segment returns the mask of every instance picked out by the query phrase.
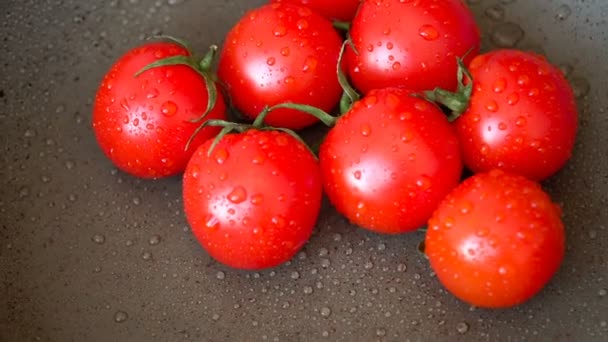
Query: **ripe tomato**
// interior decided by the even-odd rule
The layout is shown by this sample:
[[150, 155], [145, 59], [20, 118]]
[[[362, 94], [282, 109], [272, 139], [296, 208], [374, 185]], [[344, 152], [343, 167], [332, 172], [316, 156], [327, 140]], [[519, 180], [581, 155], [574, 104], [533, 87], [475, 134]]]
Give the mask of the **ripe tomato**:
[[488, 173], [477, 174], [467, 180], [446, 197], [430, 220], [426, 237], [426, 250], [431, 266], [444, 286], [457, 297], [472, 305], [489, 308], [500, 308], [509, 307], [525, 302], [541, 290], [557, 271], [562, 261], [565, 250], [565, 235], [561, 217], [561, 210], [537, 184], [521, 176], [510, 174], [500, 170], [494, 170]]
[[[334, 30], [330, 21], [306, 7], [290, 4], [274, 3], [249, 11], [229, 32], [220, 58], [218, 75], [225, 85], [235, 107], [248, 117], [255, 118], [265, 107], [287, 102], [311, 105], [329, 111], [335, 107], [341, 97], [341, 89], [337, 76], [337, 61], [342, 42], [338, 33]], [[299, 129], [317, 122], [313, 117], [293, 109], [281, 109], [272, 112], [265, 121], [270, 126]]]
[[355, 14], [362, 0], [335, 0], [331, 1], [323, 0], [271, 0], [270, 3], [282, 2], [287, 3], [300, 4], [306, 6], [327, 18], [342, 21], [351, 21], [355, 15]]
[[470, 64], [470, 70], [473, 80], [473, 91], [467, 111], [455, 123], [461, 144], [466, 167], [476, 172], [488, 171], [494, 168], [499, 168], [525, 176], [533, 180], [543, 180], [554, 174], [565, 165], [571, 155], [576, 137], [578, 117], [576, 104], [572, 89], [557, 67], [551, 65], [541, 56], [514, 50], [498, 50], [477, 57]]
[[287, 261], [304, 245], [311, 235], [320, 210], [322, 191], [319, 167], [315, 158], [305, 145], [286, 133], [275, 131], [262, 131], [253, 129], [240, 134], [231, 134], [224, 136], [209, 157], [208, 153], [212, 140], [200, 146], [187, 166], [183, 181], [183, 193], [185, 212], [195, 236], [211, 256], [220, 262], [232, 267], [251, 270], [273, 267]]
[[456, 75], [457, 67], [456, 58], [467, 54], [465, 61], [468, 61], [478, 53], [480, 42], [480, 34], [473, 15], [462, 0], [413, 1], [391, 0], [364, 0], [352, 23], [350, 35], [356, 49], [356, 53], [350, 48], [346, 50], [345, 61], [349, 75], [354, 86], [365, 94], [373, 89], [393, 86], [402, 87], [416, 91], [430, 90], [438, 86], [445, 89], [455, 90], [457, 84]]
[[[202, 129], [192, 141], [188, 150], [184, 147], [201, 123], [193, 123], [188, 121], [199, 118], [206, 111], [208, 103], [208, 91], [203, 77], [194, 69], [183, 65], [163, 66], [150, 69], [135, 77], [136, 73], [149, 64], [168, 57], [189, 54], [186, 49], [174, 43], [163, 42], [147, 43], [129, 51], [114, 64], [105, 76], [98, 90], [94, 104], [92, 124], [98, 143], [107, 157], [120, 169], [132, 175], [143, 178], [158, 178], [175, 175], [183, 172], [190, 157], [198, 145], [218, 133], [218, 128], [208, 127]], [[208, 119], [225, 119], [225, 105], [222, 96], [219, 92], [215, 106], [207, 116]]]
[[462, 169], [457, 136], [441, 110], [433, 104], [413, 96], [410, 92], [395, 88], [386, 88], [371, 92], [353, 105], [352, 109], [339, 119], [334, 128], [330, 130], [320, 149], [320, 163], [324, 188], [332, 204], [352, 222], [362, 227], [376, 232], [393, 234], [411, 231], [423, 226], [444, 196], [458, 184]]

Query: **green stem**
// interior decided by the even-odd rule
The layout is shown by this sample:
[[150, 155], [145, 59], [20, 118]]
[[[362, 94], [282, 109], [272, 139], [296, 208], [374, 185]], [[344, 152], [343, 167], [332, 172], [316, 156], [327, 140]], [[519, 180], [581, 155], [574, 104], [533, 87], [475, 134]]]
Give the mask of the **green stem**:
[[269, 107], [265, 107], [261, 113], [257, 117], [252, 125], [253, 127], [260, 128], [264, 126], [264, 122], [268, 114], [273, 111], [279, 109], [290, 109], [295, 110], [311, 115], [319, 120], [327, 126], [331, 127], [335, 125], [337, 119], [333, 116], [322, 110], [316, 107], [308, 105], [303, 104], [289, 103], [284, 103]]
[[350, 30], [351, 23], [346, 21], [341, 21], [335, 20], [337, 21], [333, 21], [333, 27], [337, 29], [342, 31], [347, 32]]

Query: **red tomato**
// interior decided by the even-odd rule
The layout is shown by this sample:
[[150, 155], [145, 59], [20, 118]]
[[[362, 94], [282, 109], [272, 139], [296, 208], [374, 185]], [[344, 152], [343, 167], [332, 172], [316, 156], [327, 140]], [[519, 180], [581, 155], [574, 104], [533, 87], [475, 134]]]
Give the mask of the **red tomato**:
[[334, 0], [330, 1], [324, 0], [271, 0], [270, 3], [282, 2], [287, 3], [300, 4], [308, 7], [327, 18], [342, 21], [351, 21], [355, 15], [355, 14], [362, 0]]
[[183, 192], [185, 213], [195, 235], [201, 244], [213, 258], [231, 267], [250, 270], [274, 267], [289, 260], [309, 239], [320, 211], [322, 188], [318, 163], [306, 146], [288, 134], [275, 131], [261, 131], [253, 129], [241, 134], [231, 134], [224, 136], [209, 157], [208, 152], [213, 140], [208, 141], [200, 147], [189, 162], [183, 179]]
[[452, 90], [456, 89], [457, 82], [456, 75], [457, 67], [456, 58], [464, 56], [468, 52], [465, 61], [469, 60], [477, 54], [480, 46], [480, 34], [473, 15], [462, 0], [411, 1], [393, 0], [364, 0], [352, 23], [350, 35], [356, 49], [357, 54], [350, 48], [346, 51], [345, 59], [349, 75], [355, 87], [364, 93], [376, 88], [394, 87], [402, 87], [416, 91], [430, 90], [436, 87]]
[[[220, 58], [218, 75], [225, 85], [235, 107], [248, 117], [255, 118], [265, 107], [287, 102], [311, 105], [329, 112], [335, 107], [341, 97], [341, 89], [337, 76], [337, 61], [342, 41], [329, 20], [305, 7], [290, 4], [274, 3], [249, 11], [229, 32]], [[265, 121], [270, 126], [299, 129], [317, 122], [312, 116], [290, 109], [281, 109], [272, 112]]]
[[[218, 133], [218, 128], [210, 127], [202, 129], [191, 143], [190, 148], [186, 150], [186, 144], [201, 123], [188, 122], [199, 117], [207, 110], [208, 94], [204, 79], [198, 72], [187, 66], [181, 65], [157, 67], [146, 71], [136, 77], [134, 75], [148, 64], [171, 56], [188, 55], [188, 51], [177, 44], [164, 42], [148, 43], [130, 50], [116, 62], [105, 76], [98, 90], [94, 105], [92, 124], [98, 143], [107, 157], [120, 169], [134, 176], [145, 178], [158, 178], [175, 175], [183, 172], [190, 157], [198, 145]], [[218, 93], [218, 98], [214, 108], [208, 115], [207, 119], [224, 119], [226, 109], [222, 95]]]
[[426, 237], [426, 250], [431, 266], [444, 286], [452, 293], [463, 301], [476, 306], [490, 308], [510, 307], [525, 302], [541, 290], [557, 271], [562, 261], [565, 250], [565, 233], [561, 218], [561, 210], [537, 184], [521, 176], [514, 175], [497, 170], [487, 173], [478, 174], [467, 180], [446, 197], [430, 220]]
[[330, 130], [320, 149], [320, 163], [324, 188], [332, 204], [352, 222], [362, 227], [376, 232], [393, 234], [411, 231], [423, 226], [444, 196], [458, 184], [462, 169], [457, 136], [441, 110], [433, 104], [413, 96], [407, 91], [395, 88], [388, 88], [371, 92], [361, 100], [355, 103], [350, 111], [340, 118], [334, 128]]
[[576, 137], [578, 117], [575, 99], [570, 85], [557, 68], [549, 64], [543, 57], [529, 53], [513, 50], [498, 50], [477, 57], [470, 63], [470, 69], [473, 79], [473, 91], [468, 109], [455, 123], [463, 151], [463, 156], [466, 166], [477, 173], [497, 168], [523, 175], [532, 180], [543, 180], [554, 174], [565, 165], [571, 155]]

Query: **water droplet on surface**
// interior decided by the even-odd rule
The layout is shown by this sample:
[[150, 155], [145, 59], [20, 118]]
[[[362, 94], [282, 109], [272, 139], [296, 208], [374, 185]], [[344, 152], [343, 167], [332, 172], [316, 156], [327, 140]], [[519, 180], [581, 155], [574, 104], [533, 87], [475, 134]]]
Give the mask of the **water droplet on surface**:
[[397, 265], [397, 271], [402, 273], [407, 271], [407, 265], [406, 265], [402, 263]]
[[459, 334], [464, 334], [468, 332], [469, 328], [469, 327], [468, 323], [464, 322], [462, 322], [457, 324], [456, 329]]
[[369, 124], [363, 124], [361, 127], [361, 134], [366, 137], [369, 137], [371, 133], [371, 128]]
[[608, 290], [604, 289], [600, 289], [598, 292], [598, 296], [603, 297], [604, 297], [608, 294]]
[[266, 65], [272, 66], [276, 63], [276, 59], [273, 57], [269, 57], [266, 62], [268, 64]]
[[292, 279], [296, 280], [300, 278], [300, 276], [299, 272], [295, 271], [294, 270], [291, 274], [291, 279]]
[[305, 294], [309, 295], [313, 293], [314, 291], [313, 287], [309, 286], [305, 286], [303, 289], [304, 294]]
[[146, 261], [148, 261], [152, 260], [152, 254], [149, 252], [146, 252], [142, 253], [142, 259]]
[[215, 159], [218, 164], [220, 164], [220, 165], [225, 163], [229, 157], [229, 155], [228, 151], [224, 148], [217, 148], [215, 151]]
[[331, 314], [332, 313], [330, 308], [328, 307], [324, 307], [320, 309], [320, 315], [326, 318], [330, 316]]
[[158, 235], [153, 235], [148, 239], [148, 243], [151, 245], [156, 245], [160, 244], [161, 240], [161, 237]]
[[567, 4], [563, 4], [557, 9], [556, 18], [557, 19], [561, 21], [563, 21], [569, 18], [572, 13], [572, 9]]
[[105, 242], [105, 236], [100, 234], [96, 234], [91, 238], [94, 243], [99, 244], [104, 244]]
[[117, 323], [122, 323], [128, 320], [128, 315], [126, 312], [122, 311], [117, 311], [114, 315], [114, 321]]
[[387, 332], [386, 329], [382, 328], [378, 328], [377, 330], [376, 328], [376, 336], [381, 337], [382, 337], [386, 336]]
[[167, 101], [161, 105], [161, 113], [165, 116], [169, 117], [174, 116], [177, 112], [178, 108], [176, 104], [175, 103], [171, 101]]
[[288, 47], [283, 47], [284, 48], [281, 48], [280, 53], [282, 56], [286, 56], [285, 57], [290, 55], [290, 48]]
[[274, 36], [279, 37], [285, 36], [287, 32], [287, 31], [286, 27], [281, 25], [274, 28], [273, 32]]
[[423, 25], [419, 30], [419, 35], [423, 38], [428, 41], [432, 41], [437, 39], [439, 37], [439, 33], [437, 29], [431, 25]]
[[225, 273], [222, 271], [218, 271], [216, 274], [216, 278], [219, 280], [224, 280], [225, 278]]
[[524, 36], [524, 32], [522, 28], [518, 25], [514, 23], [507, 22], [502, 24], [497, 25], [491, 33], [491, 39], [492, 43], [498, 47], [510, 48], [514, 47], [522, 40]]
[[303, 72], [313, 72], [317, 69], [318, 63], [319, 63], [317, 58], [312, 56], [308, 56], [305, 60], [304, 65], [302, 69]]

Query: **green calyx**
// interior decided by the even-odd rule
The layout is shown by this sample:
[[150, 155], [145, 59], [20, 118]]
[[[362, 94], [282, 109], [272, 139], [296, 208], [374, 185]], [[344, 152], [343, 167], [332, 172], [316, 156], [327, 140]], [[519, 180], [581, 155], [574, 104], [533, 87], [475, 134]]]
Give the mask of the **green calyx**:
[[316, 159], [316, 154], [312, 151], [308, 145], [297, 133], [290, 129], [278, 127], [267, 126], [264, 122], [268, 115], [273, 111], [279, 109], [291, 109], [306, 113], [313, 116], [326, 125], [330, 127], [335, 125], [337, 118], [322, 110], [313, 106], [303, 104], [289, 103], [284, 103], [273, 106], [266, 106], [255, 119], [253, 123], [249, 124], [236, 123], [223, 120], [206, 120], [198, 129], [209, 126], [216, 127], [223, 127], [218, 134], [207, 152], [209, 157], [223, 137], [232, 132], [242, 133], [250, 129], [265, 130], [276, 130], [288, 134], [306, 146]]
[[471, 74], [464, 64], [463, 60], [461, 58], [457, 58], [458, 69], [457, 74], [458, 86], [455, 92], [450, 91], [440, 88], [436, 88], [433, 90], [424, 92], [424, 97], [428, 100], [443, 105], [451, 111], [451, 115], [449, 115], [448, 120], [452, 122], [462, 115], [467, 109], [469, 105], [473, 89], [473, 79]]
[[[189, 44], [182, 40], [171, 36], [158, 36], [154, 38], [167, 40], [181, 46], [187, 50], [189, 54], [188, 56], [180, 55], [168, 57], [154, 62], [147, 65], [137, 72], [133, 77], [137, 77], [143, 73], [151, 69], [164, 66], [183, 65], [190, 67], [195, 71], [203, 78], [208, 94], [208, 100], [205, 112], [195, 119], [191, 120], [192, 123], [199, 123], [203, 121], [216, 105], [218, 98], [218, 91], [214, 75], [212, 69], [217, 53], [218, 45], [211, 45], [207, 53], [202, 58], [193, 54]], [[194, 138], [202, 129], [205, 125], [201, 123], [197, 128], [186, 144], [185, 149], [187, 151]]]

